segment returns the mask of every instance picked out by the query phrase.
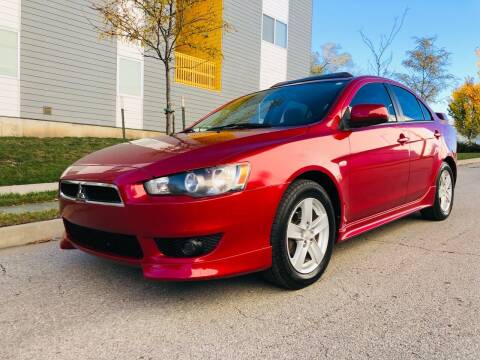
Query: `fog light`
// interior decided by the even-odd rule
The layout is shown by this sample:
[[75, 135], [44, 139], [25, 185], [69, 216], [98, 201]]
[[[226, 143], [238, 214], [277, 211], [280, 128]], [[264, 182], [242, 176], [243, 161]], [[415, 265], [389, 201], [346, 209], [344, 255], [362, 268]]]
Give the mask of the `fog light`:
[[162, 254], [168, 257], [179, 258], [189, 258], [203, 256], [212, 252], [217, 247], [222, 237], [222, 233], [209, 235], [192, 237], [188, 238], [154, 238], [158, 248]]
[[196, 239], [190, 239], [184, 242], [182, 249], [182, 252], [185, 256], [190, 257], [194, 256], [201, 253], [202, 251], [202, 242]]

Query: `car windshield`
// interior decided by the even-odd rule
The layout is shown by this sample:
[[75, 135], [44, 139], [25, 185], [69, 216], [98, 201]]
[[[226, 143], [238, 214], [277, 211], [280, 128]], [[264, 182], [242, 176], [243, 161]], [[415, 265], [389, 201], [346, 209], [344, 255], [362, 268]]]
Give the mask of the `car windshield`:
[[270, 127], [280, 127], [304, 125], [319, 121], [325, 116], [328, 110], [348, 81], [322, 81], [274, 88], [248, 95], [235, 100], [207, 117], [202, 121], [188, 130], [197, 132]]

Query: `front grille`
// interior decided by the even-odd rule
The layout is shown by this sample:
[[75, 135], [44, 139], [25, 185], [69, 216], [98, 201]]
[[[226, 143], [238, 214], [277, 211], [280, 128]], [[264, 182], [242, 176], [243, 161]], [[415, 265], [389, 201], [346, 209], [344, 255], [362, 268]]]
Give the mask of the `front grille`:
[[62, 182], [60, 185], [60, 192], [69, 197], [75, 198], [77, 196], [79, 184], [70, 183]]
[[155, 238], [155, 241], [159, 250], [166, 256], [171, 257], [192, 257], [183, 253], [183, 248], [188, 241], [194, 240], [200, 242], [201, 246], [195, 256], [202, 256], [207, 254], [213, 251], [217, 246], [223, 234], [213, 234], [215, 235], [193, 237], [189, 238]]
[[117, 188], [114, 185], [97, 183], [74, 181], [62, 181], [60, 184], [60, 192], [63, 197], [78, 201], [98, 203], [103, 203], [109, 205], [121, 205], [123, 204]]
[[114, 203], [121, 203], [121, 200], [117, 190], [115, 188], [92, 185], [83, 185], [85, 193], [87, 200], [99, 202]]
[[74, 243], [91, 250], [103, 253], [136, 259], [143, 259], [143, 252], [136, 237], [132, 235], [127, 235], [108, 232], [94, 229], [74, 224], [65, 219], [64, 220], [65, 227], [71, 241]]

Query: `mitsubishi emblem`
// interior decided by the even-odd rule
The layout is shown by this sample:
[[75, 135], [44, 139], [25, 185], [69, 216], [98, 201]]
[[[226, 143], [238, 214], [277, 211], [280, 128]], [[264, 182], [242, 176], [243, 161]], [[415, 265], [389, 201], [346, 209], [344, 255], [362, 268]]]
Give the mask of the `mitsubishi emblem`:
[[86, 194], [85, 194], [83, 186], [80, 183], [79, 186], [76, 198], [77, 201], [85, 202], [86, 200]]

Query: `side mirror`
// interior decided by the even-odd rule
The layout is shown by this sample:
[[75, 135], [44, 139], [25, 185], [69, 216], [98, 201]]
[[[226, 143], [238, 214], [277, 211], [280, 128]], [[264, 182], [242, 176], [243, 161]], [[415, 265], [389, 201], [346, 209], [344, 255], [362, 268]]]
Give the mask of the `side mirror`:
[[351, 110], [350, 116], [349, 125], [354, 128], [374, 125], [389, 122], [389, 114], [387, 109], [384, 105], [380, 104], [359, 104], [353, 106]]

